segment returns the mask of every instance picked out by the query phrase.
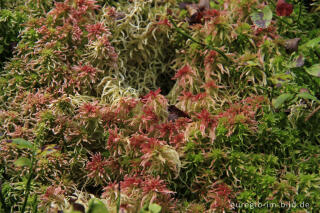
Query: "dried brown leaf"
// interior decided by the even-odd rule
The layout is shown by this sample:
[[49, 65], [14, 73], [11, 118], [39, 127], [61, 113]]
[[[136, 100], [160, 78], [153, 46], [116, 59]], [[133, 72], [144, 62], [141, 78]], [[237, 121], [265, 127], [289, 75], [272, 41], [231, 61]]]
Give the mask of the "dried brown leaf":
[[298, 46], [299, 42], [301, 39], [302, 38], [293, 38], [295, 39], [290, 39], [285, 41], [285, 47], [288, 53], [292, 53], [297, 51], [298, 50]]

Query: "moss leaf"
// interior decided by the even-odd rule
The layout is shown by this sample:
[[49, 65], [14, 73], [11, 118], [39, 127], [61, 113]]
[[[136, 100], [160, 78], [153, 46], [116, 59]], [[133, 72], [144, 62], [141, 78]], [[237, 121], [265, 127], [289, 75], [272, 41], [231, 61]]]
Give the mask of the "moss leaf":
[[28, 166], [26, 167], [31, 167], [31, 160], [27, 158], [23, 157], [21, 157], [17, 159], [14, 163], [14, 164], [19, 167]]
[[283, 105], [285, 102], [293, 98], [293, 95], [288, 93], [284, 93], [286, 94], [283, 94], [279, 96], [274, 100], [273, 99], [273, 104], [276, 109]]
[[308, 74], [309, 74], [316, 77], [320, 77], [320, 64], [314, 64], [314, 65], [308, 68], [305, 68]]

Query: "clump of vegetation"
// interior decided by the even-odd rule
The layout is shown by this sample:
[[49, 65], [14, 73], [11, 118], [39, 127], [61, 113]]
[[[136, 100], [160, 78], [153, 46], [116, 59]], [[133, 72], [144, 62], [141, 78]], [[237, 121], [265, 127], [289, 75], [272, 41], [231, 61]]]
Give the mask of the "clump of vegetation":
[[320, 37], [319, 6], [316, 2], [306, 6], [302, 1], [237, 0], [184, 2], [173, 0], [94, 1], [90, 0], [66, 0], [54, 2], [28, 1], [25, 5], [15, 8], [12, 3], [0, 4], [8, 10], [1, 11], [0, 18], [11, 17], [0, 25], [10, 28], [2, 45], [7, 52], [8, 42], [18, 42], [12, 55], [6, 52], [0, 62], [4, 64], [0, 78], [0, 212], [56, 212], [62, 210], [66, 212], [181, 212], [286, 211], [291, 212], [320, 211], [319, 173], [320, 153], [319, 143], [320, 95]]

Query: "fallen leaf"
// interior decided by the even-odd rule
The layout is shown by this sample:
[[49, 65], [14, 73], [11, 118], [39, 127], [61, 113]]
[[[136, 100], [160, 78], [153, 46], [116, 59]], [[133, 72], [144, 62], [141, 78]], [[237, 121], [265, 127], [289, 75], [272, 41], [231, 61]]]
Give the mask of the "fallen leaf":
[[210, 1], [208, 0], [199, 0], [198, 6], [200, 9], [201, 10], [205, 10], [210, 9]]
[[170, 121], [174, 121], [178, 118], [181, 117], [185, 117], [191, 119], [191, 117], [187, 114], [179, 109], [175, 106], [173, 105], [169, 105], [168, 108], [169, 115], [168, 116], [168, 120]]
[[295, 39], [290, 39], [285, 41], [285, 47], [288, 53], [292, 53], [297, 51], [298, 50], [298, 46], [299, 42], [301, 39], [302, 38], [293, 38]]
[[303, 55], [298, 55], [300, 56], [296, 59], [295, 63], [296, 61], [296, 67], [302, 67], [304, 64], [304, 59]]
[[193, 3], [186, 2], [182, 2], [180, 3], [179, 4], [179, 8], [182, 9], [187, 9], [187, 5], [189, 5]]
[[201, 23], [203, 17], [203, 13], [200, 10], [198, 5], [196, 4], [190, 4], [186, 6], [188, 12], [190, 16], [190, 19], [189, 17], [188, 21], [190, 24], [194, 24]]
[[196, 15], [199, 11], [199, 9], [198, 5], [194, 4], [190, 4], [186, 5], [186, 8], [188, 12], [191, 17]]
[[184, 2], [183, 2], [179, 4], [179, 8], [184, 9], [185, 9], [188, 11], [190, 18], [189, 16], [188, 21], [190, 24], [194, 24], [201, 23], [204, 15], [204, 12], [210, 9], [210, 1], [208, 0], [201, 0], [197, 3], [199, 4]]

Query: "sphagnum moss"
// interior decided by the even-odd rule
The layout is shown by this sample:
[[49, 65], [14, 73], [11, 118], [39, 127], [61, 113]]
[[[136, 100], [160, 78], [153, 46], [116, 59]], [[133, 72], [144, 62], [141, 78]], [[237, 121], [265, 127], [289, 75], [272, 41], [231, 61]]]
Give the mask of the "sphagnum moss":
[[[111, 212], [203, 212], [232, 211], [233, 204], [248, 203], [266, 203], [286, 204], [294, 202], [310, 204], [309, 211], [319, 211], [319, 167], [318, 125], [319, 113], [315, 113], [306, 121], [305, 116], [315, 111], [318, 103], [317, 98], [318, 79], [308, 76], [300, 62], [298, 67], [295, 61], [298, 57], [303, 58], [307, 67], [317, 63], [317, 39], [308, 44], [306, 40], [310, 39], [295, 20], [304, 20], [312, 30], [312, 35], [318, 36], [317, 23], [313, 24], [310, 20], [315, 20], [316, 14], [308, 15], [302, 6], [290, 16], [268, 20], [269, 26], [262, 28], [256, 26], [250, 15], [263, 12], [267, 1], [253, 0], [226, 0], [222, 3], [210, 2], [213, 8], [195, 12], [200, 16], [197, 22], [189, 23], [188, 12], [179, 8], [178, 1], [147, 0], [109, 1], [102, 7], [92, 0], [68, 0], [56, 3], [50, 13], [30, 18], [26, 25], [14, 56], [7, 65], [0, 84], [3, 103], [0, 103], [0, 132], [3, 132], [0, 156], [0, 176], [3, 180], [1, 206], [12, 211], [35, 209], [44, 212], [68, 211], [74, 208], [85, 209], [89, 212], [95, 208], [107, 209]], [[35, 174], [30, 182], [27, 166], [18, 166], [23, 162], [28, 163], [32, 154], [25, 147], [29, 144], [38, 145], [35, 165]], [[300, 47], [289, 56], [280, 44], [284, 39], [302, 38]], [[184, 116], [172, 118], [172, 105], [185, 112]], [[11, 138], [23, 138], [28, 140], [22, 147], [13, 144]], [[267, 9], [275, 15], [276, 5], [269, 4]], [[162, 85], [169, 94], [165, 97], [157, 85]], [[164, 75], [176, 83], [172, 89]], [[300, 94], [300, 88], [307, 88], [308, 94]], [[278, 97], [276, 106], [272, 105], [272, 99]], [[282, 100], [282, 93], [291, 98]], [[243, 211], [253, 211], [242, 205]], [[280, 207], [274, 207], [272, 211], [281, 211]], [[295, 211], [299, 209], [287, 208], [284, 210]]]

